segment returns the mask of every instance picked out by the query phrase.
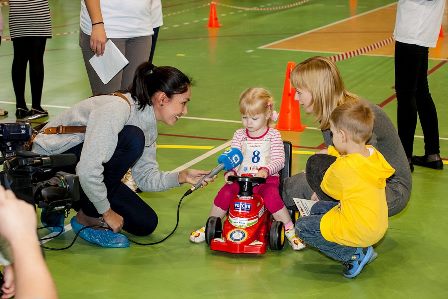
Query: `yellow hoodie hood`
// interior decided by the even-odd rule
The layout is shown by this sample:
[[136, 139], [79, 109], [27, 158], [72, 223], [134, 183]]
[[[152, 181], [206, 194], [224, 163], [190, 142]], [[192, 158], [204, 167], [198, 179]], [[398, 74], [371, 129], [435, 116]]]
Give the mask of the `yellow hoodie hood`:
[[[365, 157], [357, 153], [345, 155], [340, 155], [332, 145], [328, 149], [328, 154], [338, 157], [346, 162], [349, 167], [355, 171], [356, 171], [359, 176], [365, 179], [365, 181], [373, 185], [378, 188], [384, 188], [386, 184], [386, 179], [395, 173], [395, 169], [387, 162], [382, 154], [372, 146], [368, 145], [367, 147], [371, 153], [370, 157]], [[350, 159], [345, 159], [346, 157], [350, 157]]]

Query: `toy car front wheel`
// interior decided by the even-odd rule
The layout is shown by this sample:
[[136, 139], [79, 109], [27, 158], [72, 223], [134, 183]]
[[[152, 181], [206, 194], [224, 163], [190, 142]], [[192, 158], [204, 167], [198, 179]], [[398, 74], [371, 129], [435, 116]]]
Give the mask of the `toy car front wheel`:
[[212, 216], [208, 218], [206, 225], [205, 233], [206, 241], [206, 242], [209, 246], [211, 242], [214, 238], [220, 238], [222, 234], [222, 225], [221, 218]]
[[269, 236], [269, 246], [271, 250], [281, 250], [283, 247], [285, 243], [285, 231], [283, 223], [279, 221], [273, 221], [270, 229]]

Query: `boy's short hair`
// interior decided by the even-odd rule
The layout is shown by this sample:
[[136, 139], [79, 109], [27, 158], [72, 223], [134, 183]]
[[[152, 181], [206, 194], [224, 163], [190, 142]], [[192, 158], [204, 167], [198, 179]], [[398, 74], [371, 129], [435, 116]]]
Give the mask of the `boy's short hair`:
[[336, 107], [331, 114], [330, 121], [336, 129], [342, 130], [346, 131], [354, 142], [359, 143], [366, 143], [371, 137], [374, 124], [374, 114], [368, 103], [359, 100], [355, 101], [347, 102]]

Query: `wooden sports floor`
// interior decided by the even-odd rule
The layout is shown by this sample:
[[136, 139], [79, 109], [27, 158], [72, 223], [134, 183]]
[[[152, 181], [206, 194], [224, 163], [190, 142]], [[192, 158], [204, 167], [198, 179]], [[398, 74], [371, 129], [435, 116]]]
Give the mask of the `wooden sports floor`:
[[[349, 280], [341, 276], [342, 266], [311, 249], [295, 253], [288, 245], [280, 252], [269, 251], [261, 256], [239, 256], [212, 252], [204, 244], [194, 245], [188, 241], [189, 233], [205, 223], [213, 198], [222, 184], [222, 175], [215, 183], [187, 197], [181, 206], [179, 227], [173, 236], [159, 245], [147, 246], [132, 245], [127, 249], [102, 249], [78, 239], [70, 249], [58, 251], [45, 250], [46, 259], [57, 286], [60, 298], [367, 298], [448, 298], [448, 235], [447, 166], [444, 171], [438, 171], [416, 167], [413, 176], [413, 188], [410, 203], [403, 212], [391, 218], [386, 236], [376, 247], [379, 257], [367, 267], [357, 279]], [[208, 29], [209, 4], [203, 0], [163, 0], [164, 25], [161, 29], [154, 62], [158, 65], [174, 65], [195, 79], [188, 115], [173, 127], [159, 125], [158, 160], [162, 169], [173, 170], [192, 164], [195, 168], [212, 169], [215, 165], [220, 148], [240, 126], [237, 102], [240, 93], [249, 86], [267, 87], [276, 97], [276, 108], [280, 108], [286, 66], [289, 61], [298, 62], [315, 55], [331, 56], [360, 49], [390, 38], [393, 30], [396, 6], [393, 0], [314, 0], [304, 1], [282, 0], [220, 0], [216, 7], [221, 28]], [[45, 56], [45, 77], [43, 103], [53, 117], [91, 94], [78, 43], [80, 0], [50, 0], [54, 37], [48, 41]], [[344, 60], [337, 63], [349, 89], [372, 102], [381, 106], [395, 123], [396, 103], [394, 91], [393, 42], [373, 51]], [[446, 100], [448, 71], [446, 35], [431, 53], [429, 80], [431, 92], [437, 106], [439, 117], [441, 155], [448, 158], [448, 105]], [[140, 195], [158, 212], [160, 223], [154, 234], [146, 238], [134, 238], [141, 242], [157, 241], [170, 232], [176, 221], [176, 207], [181, 196], [188, 188], [185, 186], [165, 192]], [[11, 115], [0, 120], [4, 122], [14, 122], [15, 100], [10, 76], [13, 54], [7, 22], [8, 6], [2, 6], [6, 28], [0, 50], [0, 107], [8, 109]], [[302, 132], [282, 132], [283, 137], [294, 144], [293, 174], [303, 170], [306, 160], [322, 143], [321, 135], [310, 117], [302, 113], [300, 122], [308, 127]], [[68, 245], [75, 236], [68, 225], [67, 233], [45, 244], [56, 249]], [[423, 154], [422, 132], [418, 126], [415, 141], [415, 154]], [[448, 31], [448, 21], [446, 11], [443, 25], [445, 36]], [[48, 232], [43, 229], [39, 234], [44, 237]]]

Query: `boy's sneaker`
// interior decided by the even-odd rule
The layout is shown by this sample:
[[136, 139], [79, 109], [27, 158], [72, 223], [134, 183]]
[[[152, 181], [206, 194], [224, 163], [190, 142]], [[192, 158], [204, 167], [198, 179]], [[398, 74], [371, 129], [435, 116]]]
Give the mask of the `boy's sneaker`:
[[205, 227], [201, 227], [201, 228], [197, 230], [192, 232], [190, 235], [190, 241], [194, 243], [201, 243], [205, 241]]
[[46, 209], [47, 208], [42, 208], [41, 214], [40, 216], [42, 225], [46, 228], [53, 233], [62, 233], [64, 230], [64, 220], [65, 218], [64, 213], [58, 212], [54, 212], [48, 213]]
[[305, 245], [301, 239], [296, 236], [294, 229], [290, 229], [285, 231], [285, 235], [288, 240], [288, 241], [293, 249], [294, 250], [301, 250], [305, 248]]
[[347, 278], [353, 278], [360, 274], [360, 273], [366, 264], [370, 262], [373, 256], [374, 252], [373, 248], [374, 247], [370, 246], [366, 248], [357, 248], [357, 249], [351, 260], [343, 264], [347, 267], [346, 268], [343, 273], [343, 275]]
[[372, 255], [368, 262], [366, 263], [369, 264], [374, 261], [377, 257], [378, 255], [376, 251], [373, 251]]

